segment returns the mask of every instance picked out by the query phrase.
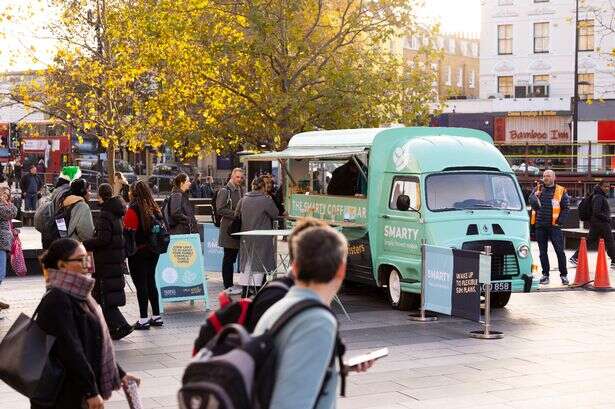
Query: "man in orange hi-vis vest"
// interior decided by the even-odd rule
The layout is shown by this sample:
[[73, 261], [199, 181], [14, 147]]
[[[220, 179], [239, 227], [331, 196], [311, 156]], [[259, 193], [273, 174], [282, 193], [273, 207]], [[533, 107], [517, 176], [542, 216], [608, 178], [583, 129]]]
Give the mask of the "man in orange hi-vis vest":
[[551, 170], [545, 170], [542, 181], [531, 193], [529, 200], [532, 209], [531, 216], [531, 224], [535, 226], [535, 234], [539, 247], [542, 272], [541, 284], [548, 284], [550, 267], [548, 252], [548, 242], [551, 241], [558, 259], [558, 266], [561, 280], [563, 285], [568, 285], [569, 281], [567, 277], [566, 257], [564, 251], [564, 242], [561, 227], [568, 213], [569, 202], [569, 198], [564, 187], [555, 184], [555, 173]]

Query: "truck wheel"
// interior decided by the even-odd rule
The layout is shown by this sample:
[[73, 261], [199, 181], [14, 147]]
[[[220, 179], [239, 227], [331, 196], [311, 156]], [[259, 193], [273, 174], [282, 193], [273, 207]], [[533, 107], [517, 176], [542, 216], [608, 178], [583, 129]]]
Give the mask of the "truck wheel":
[[387, 283], [387, 295], [393, 309], [405, 311], [416, 309], [420, 303], [420, 297], [416, 294], [404, 292], [401, 289], [401, 276], [397, 270], [393, 269], [389, 275]]
[[499, 309], [503, 308], [507, 305], [509, 301], [511, 296], [511, 292], [504, 292], [500, 293], [492, 293], [490, 296], [490, 302], [491, 308], [495, 309]]

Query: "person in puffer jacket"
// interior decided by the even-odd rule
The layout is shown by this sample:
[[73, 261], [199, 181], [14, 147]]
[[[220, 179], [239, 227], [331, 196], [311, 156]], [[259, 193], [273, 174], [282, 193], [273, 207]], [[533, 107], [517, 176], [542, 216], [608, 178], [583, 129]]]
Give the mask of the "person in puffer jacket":
[[67, 233], [68, 237], [83, 242], [93, 237], [94, 231], [94, 225], [91, 210], [88, 203], [89, 197], [89, 191], [90, 185], [85, 179], [76, 179], [71, 184], [70, 189], [62, 202], [62, 207], [71, 209], [70, 214]]

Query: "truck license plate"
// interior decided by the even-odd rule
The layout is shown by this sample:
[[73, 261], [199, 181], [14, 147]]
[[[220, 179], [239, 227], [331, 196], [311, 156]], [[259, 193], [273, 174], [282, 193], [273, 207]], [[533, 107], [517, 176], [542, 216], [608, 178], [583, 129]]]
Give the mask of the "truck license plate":
[[[511, 292], [512, 288], [511, 282], [509, 281], [504, 281], [502, 282], [492, 282], [491, 285], [491, 293], [510, 292]], [[484, 287], [485, 283], [481, 283], [481, 292], [484, 292], [485, 288]]]

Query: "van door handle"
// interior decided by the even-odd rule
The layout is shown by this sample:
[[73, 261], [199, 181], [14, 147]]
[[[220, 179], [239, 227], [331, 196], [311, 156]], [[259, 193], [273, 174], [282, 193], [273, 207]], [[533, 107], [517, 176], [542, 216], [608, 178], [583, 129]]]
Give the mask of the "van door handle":
[[381, 215], [380, 217], [385, 219], [389, 219], [390, 218], [389, 215], [385, 214], [381, 214]]

